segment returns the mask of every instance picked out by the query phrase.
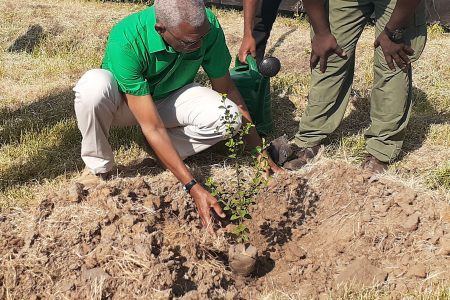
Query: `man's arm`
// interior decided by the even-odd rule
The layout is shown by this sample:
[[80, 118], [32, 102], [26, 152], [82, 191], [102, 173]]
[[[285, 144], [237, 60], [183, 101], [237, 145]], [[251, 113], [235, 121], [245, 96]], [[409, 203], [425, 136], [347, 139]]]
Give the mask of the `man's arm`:
[[423, 0], [398, 0], [395, 7], [387, 26], [389, 29], [393, 30], [406, 27], [410, 21], [415, 11], [418, 6]]
[[[374, 43], [375, 48], [380, 45], [387, 63], [390, 69], [395, 70], [394, 61], [400, 69], [404, 69], [410, 62], [409, 56], [414, 54], [414, 50], [403, 42], [395, 42], [391, 40], [384, 30], [377, 38]], [[417, 7], [422, 0], [398, 0], [390, 19], [386, 25], [386, 27], [389, 31], [393, 31], [405, 28], [410, 21]]]
[[256, 58], [256, 43], [252, 33], [253, 31], [255, 15], [257, 3], [262, 0], [243, 0], [244, 22], [244, 34], [242, 42], [239, 51], [239, 59], [242, 63], [246, 63], [246, 58], [247, 54], [249, 54]]
[[[227, 94], [227, 98], [234, 102], [238, 106], [239, 110], [242, 115], [243, 119], [243, 124], [252, 123], [252, 120], [244, 101], [238, 90], [231, 79], [228, 71], [223, 77], [215, 79], [210, 79], [213, 90], [217, 91], [218, 93]], [[253, 126], [246, 137], [246, 141], [249, 147], [254, 148], [262, 145], [262, 141], [256, 130], [257, 129]], [[276, 173], [279, 172], [283, 172], [283, 170], [275, 164], [265, 150], [264, 150], [263, 154], [268, 158], [269, 165], [271, 170]]]
[[[186, 167], [173, 145], [168, 135], [165, 127], [160, 117], [156, 107], [150, 95], [142, 96], [137, 96], [126, 94], [126, 99], [129, 107], [141, 128], [144, 135], [157, 156], [160, 160], [176, 177], [183, 185], [191, 181], [193, 177]], [[200, 184], [195, 184], [190, 191], [190, 194], [194, 200], [198, 210], [203, 225], [211, 231], [212, 229], [211, 223], [210, 208], [213, 208], [220, 217], [225, 217], [216, 199], [209, 194]]]
[[328, 57], [334, 53], [343, 58], [346, 58], [346, 53], [337, 43], [336, 39], [331, 33], [328, 21], [322, 1], [314, 0], [303, 0], [303, 4], [306, 12], [307, 13], [314, 32], [314, 36], [311, 42], [312, 52], [311, 50], [310, 67], [313, 70], [320, 61], [320, 70], [322, 73], [326, 71]]

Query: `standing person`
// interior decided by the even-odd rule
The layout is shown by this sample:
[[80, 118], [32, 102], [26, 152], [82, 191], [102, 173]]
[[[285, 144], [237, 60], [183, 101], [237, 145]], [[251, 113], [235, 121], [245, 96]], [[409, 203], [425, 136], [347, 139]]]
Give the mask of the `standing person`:
[[256, 59], [258, 66], [264, 57], [266, 47], [268, 39], [269, 39], [273, 24], [276, 19], [277, 13], [281, 0], [243, 0], [244, 20], [244, 34], [239, 53], [239, 59], [242, 63], [246, 63], [246, 57], [249, 53]]
[[[242, 122], [252, 122], [249, 113], [237, 89], [232, 82], [228, 71], [231, 57], [225, 42], [224, 34], [214, 14], [205, 8], [202, 0], [156, 0], [154, 5], [140, 12], [128, 16], [113, 27], [109, 36], [101, 69], [91, 70], [84, 74], [75, 86], [75, 110], [79, 129], [82, 135], [81, 156], [87, 167], [86, 177], [105, 177], [113, 167], [114, 161], [113, 153], [108, 140], [110, 126], [124, 126], [139, 125], [146, 139], [163, 165], [167, 167], [183, 185], [186, 192], [191, 195], [199, 212], [202, 223], [210, 229], [211, 220], [210, 213], [211, 207], [221, 217], [225, 216], [215, 198], [196, 181], [182, 160], [204, 150], [225, 138], [226, 128], [222, 121], [224, 110], [220, 108], [223, 94], [229, 95], [226, 103], [232, 114], [241, 113], [244, 118], [235, 125], [236, 131]], [[200, 67], [204, 69], [210, 80], [212, 90], [194, 83], [194, 79]], [[261, 140], [253, 126], [247, 138], [248, 146], [255, 147], [261, 144]], [[280, 170], [269, 158], [274, 171]]]
[[411, 63], [417, 60], [425, 47], [426, 39], [426, 25], [424, 0], [302, 0], [312, 26], [312, 33], [310, 66], [312, 70], [311, 85], [307, 107], [300, 121], [299, 130], [294, 139], [294, 143], [297, 147], [290, 159], [283, 166], [289, 169], [298, 169], [317, 154], [322, 141], [339, 126], [343, 118], [350, 95], [354, 73], [356, 44], [365, 26], [373, 13], [375, 17], [374, 68], [374, 81], [371, 93], [370, 126], [365, 132], [367, 157], [362, 166], [376, 173], [386, 171], [389, 163], [397, 158], [401, 150], [412, 108], [412, 74]]

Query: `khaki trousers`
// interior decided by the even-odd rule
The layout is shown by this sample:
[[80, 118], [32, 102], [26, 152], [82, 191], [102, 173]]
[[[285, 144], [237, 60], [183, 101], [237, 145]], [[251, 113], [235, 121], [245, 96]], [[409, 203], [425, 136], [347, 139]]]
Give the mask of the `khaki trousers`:
[[[113, 152], [108, 141], [110, 127], [120, 127], [137, 125], [137, 122], [124, 100], [123, 94], [119, 92], [117, 83], [110, 71], [99, 69], [93, 69], [83, 75], [74, 88], [75, 96], [74, 104], [79, 129], [82, 135], [81, 156], [86, 165], [94, 174], [105, 173], [111, 170], [114, 164]], [[225, 111], [219, 108], [222, 99], [221, 95], [210, 89], [194, 83], [180, 89], [156, 104], [160, 115], [174, 146], [182, 159], [204, 150], [220, 141], [225, 139], [226, 128], [221, 119]], [[230, 108], [232, 114], [238, 113], [238, 107], [227, 98], [226, 103]], [[240, 120], [234, 127], [238, 129], [241, 125]]]
[[[344, 116], [351, 90], [355, 68], [355, 50], [357, 42], [370, 16], [374, 13], [376, 21], [375, 32], [376, 38], [382, 32], [391, 15], [396, 4], [395, 0], [330, 0], [324, 2], [328, 15], [331, 32], [336, 37], [338, 44], [347, 52], [347, 59], [341, 58], [335, 54], [329, 57], [326, 73], [321, 73], [318, 66], [312, 71], [311, 86], [307, 108], [301, 119], [299, 129], [294, 141], [299, 147], [310, 147], [318, 144], [339, 126]], [[374, 50], [374, 79], [370, 102], [371, 106], [370, 112], [371, 124], [365, 133], [366, 141], [366, 150], [375, 157], [384, 162], [389, 162], [395, 159], [398, 155], [402, 146], [411, 112], [412, 104], [412, 71], [410, 66], [404, 72], [397, 67], [395, 71], [389, 70], [380, 46]], [[418, 59], [424, 49], [426, 41], [425, 3], [421, 3], [413, 16], [405, 33], [405, 43], [411, 46], [415, 52], [410, 58], [413, 62]]]

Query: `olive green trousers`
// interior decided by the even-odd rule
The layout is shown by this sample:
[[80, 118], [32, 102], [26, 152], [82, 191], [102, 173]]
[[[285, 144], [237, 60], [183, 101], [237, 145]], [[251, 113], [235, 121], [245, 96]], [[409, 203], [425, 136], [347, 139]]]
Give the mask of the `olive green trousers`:
[[[326, 72], [321, 74], [318, 66], [312, 70], [311, 85], [307, 107], [300, 121], [299, 130], [296, 135], [294, 141], [299, 147], [310, 147], [318, 144], [338, 127], [343, 119], [351, 91], [355, 68], [355, 49], [359, 38], [371, 15], [375, 14], [375, 39], [383, 30], [391, 15], [396, 4], [396, 0], [330, 0], [324, 2], [325, 7], [328, 14], [331, 31], [336, 38], [338, 43], [347, 53], [347, 58], [342, 58], [334, 54], [329, 57]], [[365, 131], [366, 143], [366, 150], [375, 157], [384, 162], [390, 162], [397, 157], [401, 149], [405, 135], [405, 130], [410, 117], [412, 105], [412, 72], [410, 64], [404, 72], [397, 67], [395, 71], [389, 69], [380, 46], [374, 50], [374, 79], [370, 102], [370, 127]], [[410, 58], [412, 62], [418, 59], [424, 49], [426, 41], [426, 23], [424, 3], [420, 3], [404, 34], [406, 44], [410, 45], [416, 52]]]

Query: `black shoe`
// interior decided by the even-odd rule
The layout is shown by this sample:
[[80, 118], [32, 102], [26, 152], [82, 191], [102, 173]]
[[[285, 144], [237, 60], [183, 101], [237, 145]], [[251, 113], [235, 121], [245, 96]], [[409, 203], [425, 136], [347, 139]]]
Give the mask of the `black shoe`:
[[312, 147], [301, 148], [295, 145], [293, 145], [294, 151], [293, 149], [294, 154], [293, 154], [291, 159], [284, 163], [283, 167], [289, 170], [297, 170], [301, 168], [314, 158], [318, 153], [321, 147], [321, 145], [317, 145]]
[[314, 147], [301, 148], [294, 144], [290, 144], [288, 139], [286, 135], [284, 135], [272, 141], [267, 149], [268, 152], [274, 162], [278, 165], [290, 170], [296, 170], [300, 168], [317, 155], [320, 149], [320, 145], [312, 146]]
[[290, 145], [286, 134], [284, 135], [279, 137], [271, 142], [267, 150], [272, 159], [278, 166], [282, 166], [285, 162], [292, 158], [293, 153], [292, 145]]

